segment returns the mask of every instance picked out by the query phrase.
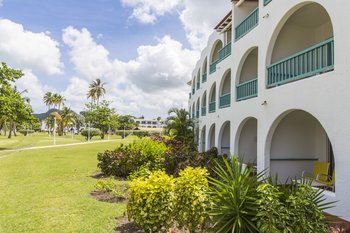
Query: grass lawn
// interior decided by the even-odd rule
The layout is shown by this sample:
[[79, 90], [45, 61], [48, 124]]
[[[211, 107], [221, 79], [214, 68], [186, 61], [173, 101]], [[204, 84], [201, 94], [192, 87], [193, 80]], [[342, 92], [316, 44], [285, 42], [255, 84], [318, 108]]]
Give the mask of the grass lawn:
[[[24, 136], [18, 133], [18, 136], [14, 136], [10, 139], [6, 138], [8, 137], [0, 134], [0, 150], [13, 149], [28, 147], [41, 146], [53, 145], [53, 136], [50, 136], [46, 133], [36, 133], [26, 136]], [[63, 136], [56, 136], [56, 144], [68, 144], [75, 143], [86, 142], [86, 140], [83, 136], [79, 135], [65, 135]], [[100, 137], [94, 137], [93, 136], [92, 141], [101, 141]], [[122, 137], [113, 135], [109, 138], [112, 139], [119, 139]], [[107, 140], [109, 135], [105, 135], [105, 140]]]
[[125, 210], [125, 204], [118, 204], [98, 202], [89, 195], [93, 187], [97, 180], [89, 176], [97, 170], [97, 163], [96, 154], [106, 149], [112, 149], [122, 142], [127, 142], [131, 140], [120, 140], [120, 142], [111, 142], [82, 145], [71, 147], [64, 147], [17, 152], [8, 157], [0, 159], [0, 232], [8, 233], [13, 232], [94, 232], [102, 233], [105, 232], [112, 232], [116, 224], [116, 217], [121, 216]]

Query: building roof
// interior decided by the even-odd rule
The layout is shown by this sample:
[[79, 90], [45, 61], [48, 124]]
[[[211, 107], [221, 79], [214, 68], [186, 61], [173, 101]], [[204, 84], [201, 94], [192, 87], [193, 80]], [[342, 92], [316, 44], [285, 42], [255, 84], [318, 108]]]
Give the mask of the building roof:
[[230, 11], [219, 23], [214, 29], [219, 32], [223, 32], [230, 28], [231, 28], [232, 16], [232, 11]]

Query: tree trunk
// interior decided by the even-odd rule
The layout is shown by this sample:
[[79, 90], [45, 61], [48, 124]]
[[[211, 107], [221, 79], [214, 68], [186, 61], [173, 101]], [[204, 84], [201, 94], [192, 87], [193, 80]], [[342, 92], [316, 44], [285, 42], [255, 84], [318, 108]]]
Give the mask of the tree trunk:
[[13, 130], [14, 136], [17, 136], [16, 131], [16, 123], [14, 121], [13, 126]]
[[10, 139], [12, 136], [12, 134], [13, 122], [11, 119], [10, 123], [9, 134], [8, 138]]

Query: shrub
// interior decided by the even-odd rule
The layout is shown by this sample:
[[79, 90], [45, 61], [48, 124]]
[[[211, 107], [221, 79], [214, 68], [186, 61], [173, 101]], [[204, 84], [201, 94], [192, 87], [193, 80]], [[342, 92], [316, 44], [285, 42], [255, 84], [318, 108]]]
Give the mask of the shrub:
[[121, 199], [125, 199], [126, 197], [127, 184], [124, 182], [118, 181], [112, 178], [106, 178], [108, 179], [103, 179], [98, 181], [95, 185], [95, 188], [96, 190], [112, 194], [113, 196]]
[[91, 139], [95, 136], [99, 136], [101, 135], [101, 131], [100, 130], [95, 128], [91, 128], [90, 131], [90, 132], [89, 134], [89, 130], [88, 129], [84, 129], [81, 133], [82, 136], [86, 137], [86, 140], [89, 140], [89, 137], [88, 139], [89, 135], [90, 135], [90, 139]]
[[255, 218], [256, 222], [258, 228], [261, 233], [273, 233], [294, 232], [291, 228], [287, 226], [288, 216], [288, 212], [287, 212], [283, 202], [280, 200], [283, 194], [277, 187], [270, 184], [260, 184], [257, 189], [258, 197], [257, 201], [258, 207], [257, 214]]
[[209, 206], [209, 197], [207, 192], [209, 187], [207, 177], [208, 177], [208, 173], [206, 169], [198, 168], [187, 167], [186, 169], [180, 172], [178, 177], [175, 182], [175, 189], [174, 196], [175, 207], [174, 212], [175, 218], [179, 225], [186, 228], [191, 232], [193, 232], [201, 226], [206, 218], [208, 217], [206, 212]]
[[173, 178], [162, 171], [157, 171], [150, 175], [148, 179], [139, 178], [130, 182], [130, 187], [128, 191], [128, 197], [129, 201], [127, 205], [127, 212], [129, 220], [133, 219], [138, 226], [145, 230], [145, 232], [159, 232], [163, 228], [168, 229], [172, 224], [172, 218], [174, 205], [173, 202], [174, 180]]
[[297, 184], [294, 192], [287, 198], [286, 202], [286, 206], [289, 212], [290, 216], [289, 226], [296, 232], [311, 233], [315, 232], [322, 233], [327, 233], [326, 223], [326, 218], [322, 211], [329, 208], [332, 203], [325, 203], [325, 199], [323, 197], [323, 190], [317, 190], [313, 189], [310, 185], [306, 184]]
[[214, 171], [219, 178], [217, 179], [211, 178], [210, 182], [212, 186], [211, 191], [212, 207], [210, 214], [213, 218], [214, 224], [217, 229], [217, 232], [231, 232], [244, 233], [257, 232], [258, 230], [255, 223], [254, 218], [257, 214], [257, 210], [258, 206], [257, 201], [258, 196], [256, 190], [259, 184], [258, 181], [263, 175], [258, 173], [258, 177], [252, 177], [253, 169], [247, 166], [243, 167], [243, 161], [237, 157], [233, 157], [228, 160], [223, 160], [223, 164], [217, 162]]
[[156, 142], [149, 138], [144, 138], [126, 146], [123, 145], [113, 151], [108, 151], [108, 150], [103, 153], [99, 153], [97, 157], [99, 162], [98, 166], [104, 174], [109, 175], [121, 177], [125, 177], [129, 176], [133, 172], [138, 172], [141, 166], [147, 167], [151, 171], [162, 169], [164, 168], [164, 156], [167, 149], [166, 145], [163, 143]]
[[139, 178], [143, 178], [145, 179], [150, 177], [148, 176], [150, 176], [152, 172], [150, 170], [148, 166], [142, 166], [136, 171], [131, 172], [131, 173], [128, 178], [129, 180], [133, 180]]

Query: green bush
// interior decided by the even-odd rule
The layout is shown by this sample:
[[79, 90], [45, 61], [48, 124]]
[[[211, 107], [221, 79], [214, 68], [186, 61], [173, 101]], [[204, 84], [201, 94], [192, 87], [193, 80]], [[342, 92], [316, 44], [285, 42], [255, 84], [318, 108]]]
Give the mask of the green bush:
[[159, 232], [162, 228], [167, 229], [172, 225], [172, 218], [174, 206], [173, 199], [174, 186], [175, 186], [173, 178], [162, 171], [157, 171], [150, 175], [148, 179], [141, 178], [130, 181], [130, 187], [128, 191], [128, 197], [129, 201], [127, 205], [127, 212], [129, 220], [133, 219], [138, 226], [145, 230], [145, 232]]
[[89, 138], [89, 134], [90, 136], [90, 140], [91, 139], [95, 136], [99, 136], [101, 135], [101, 131], [100, 130], [95, 128], [91, 128], [90, 130], [90, 135], [89, 133], [89, 130], [88, 129], [84, 129], [81, 133], [81, 135], [85, 137], [87, 141], [88, 140], [89, 140], [88, 136]]
[[123, 145], [113, 151], [106, 151], [103, 153], [99, 153], [97, 157], [99, 162], [98, 166], [104, 174], [109, 175], [120, 177], [127, 177], [133, 172], [138, 172], [141, 166], [147, 167], [150, 171], [159, 170], [164, 168], [164, 157], [168, 147], [163, 143], [157, 142], [149, 138], [144, 138], [126, 146]]
[[125, 182], [118, 181], [112, 178], [106, 178], [108, 179], [103, 179], [98, 181], [94, 186], [96, 190], [112, 194], [113, 196], [121, 199], [125, 199], [126, 197], [127, 183]]
[[258, 208], [257, 214], [254, 220], [256, 220], [257, 227], [261, 233], [274, 233], [293, 232], [293, 229], [287, 226], [288, 218], [288, 213], [281, 199], [283, 195], [279, 188], [270, 184], [260, 184], [257, 189], [258, 196], [257, 200]]
[[150, 171], [149, 166], [142, 166], [136, 171], [131, 172], [128, 178], [129, 180], [133, 180], [139, 178], [143, 178], [145, 179], [150, 177], [148, 176], [150, 176], [152, 172]]
[[208, 218], [207, 213], [209, 206], [209, 196], [207, 192], [209, 188], [208, 181], [208, 173], [206, 169], [188, 167], [179, 173], [179, 177], [176, 179], [175, 184], [174, 201], [175, 205], [174, 214], [176, 220], [180, 227], [184, 227], [191, 232], [195, 232], [195, 230], [201, 227], [204, 221]]

